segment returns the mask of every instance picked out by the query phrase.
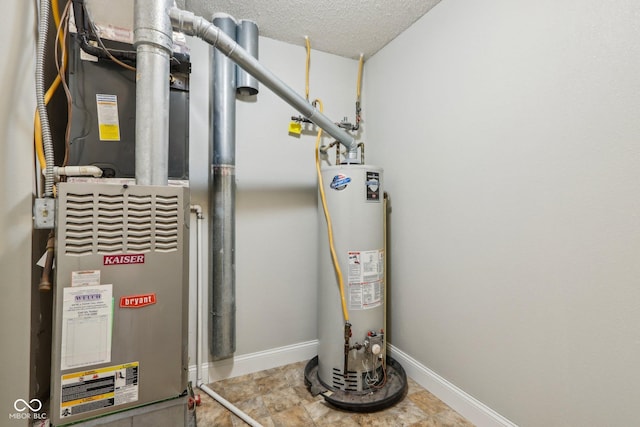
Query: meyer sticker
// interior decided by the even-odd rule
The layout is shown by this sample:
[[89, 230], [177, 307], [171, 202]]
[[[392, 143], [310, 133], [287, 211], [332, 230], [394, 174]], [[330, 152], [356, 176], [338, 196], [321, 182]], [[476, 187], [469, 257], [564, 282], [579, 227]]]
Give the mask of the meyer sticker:
[[139, 371], [139, 361], [125, 364], [112, 366], [62, 375], [61, 380], [60, 418], [64, 418], [83, 413], [138, 401]]
[[156, 303], [156, 293], [149, 293], [147, 294], [136, 295], [130, 296], [122, 296], [120, 299], [120, 308], [138, 308], [148, 306]]
[[135, 264], [141, 264], [145, 262], [145, 254], [129, 254], [125, 255], [122, 254], [118, 255], [103, 255], [103, 265], [110, 265]]
[[351, 181], [351, 177], [341, 174], [335, 175], [330, 185], [331, 188], [335, 190], [344, 190]]

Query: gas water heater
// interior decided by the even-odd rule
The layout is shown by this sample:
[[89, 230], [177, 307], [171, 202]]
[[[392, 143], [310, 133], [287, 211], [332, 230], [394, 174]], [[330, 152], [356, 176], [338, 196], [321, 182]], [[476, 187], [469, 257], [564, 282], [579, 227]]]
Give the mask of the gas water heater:
[[319, 343], [318, 355], [308, 363], [305, 372], [305, 379], [313, 394], [321, 393], [328, 402], [340, 408], [355, 411], [374, 411], [390, 406], [402, 398], [406, 389], [406, 376], [401, 366], [386, 355], [385, 323], [386, 319], [385, 228], [385, 204], [383, 198], [383, 171], [380, 167], [360, 164], [344, 164], [322, 168], [321, 184], [331, 223], [331, 233], [336, 257], [342, 277], [342, 290], [336, 267], [332, 259], [328, 227], [323, 207], [324, 202], [320, 200], [320, 241], [318, 301]]

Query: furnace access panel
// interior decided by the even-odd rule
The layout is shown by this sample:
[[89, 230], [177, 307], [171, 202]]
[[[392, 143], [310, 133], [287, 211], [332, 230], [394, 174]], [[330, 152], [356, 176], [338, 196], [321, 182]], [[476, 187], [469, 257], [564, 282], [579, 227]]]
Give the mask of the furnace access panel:
[[50, 416], [54, 426], [63, 425], [118, 411], [180, 396], [186, 390], [187, 368], [188, 238], [189, 197], [187, 188], [93, 183], [59, 183], [58, 197], [53, 340]]

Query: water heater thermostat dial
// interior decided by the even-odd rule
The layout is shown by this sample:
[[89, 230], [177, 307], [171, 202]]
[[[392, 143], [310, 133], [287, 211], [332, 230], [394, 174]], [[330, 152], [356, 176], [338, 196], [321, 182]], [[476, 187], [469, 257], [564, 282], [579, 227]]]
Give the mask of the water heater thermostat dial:
[[381, 351], [381, 346], [379, 344], [375, 344], [371, 347], [371, 351], [374, 355], [378, 355]]

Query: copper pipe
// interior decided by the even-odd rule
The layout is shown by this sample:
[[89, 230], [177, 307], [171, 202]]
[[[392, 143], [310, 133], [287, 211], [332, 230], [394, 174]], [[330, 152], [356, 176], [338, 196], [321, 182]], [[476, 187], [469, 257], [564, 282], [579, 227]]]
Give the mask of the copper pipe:
[[39, 285], [39, 291], [43, 292], [47, 292], [51, 291], [52, 287], [52, 282], [50, 278], [52, 270], [53, 264], [54, 253], [55, 243], [55, 236], [53, 231], [50, 232], [48, 237], [46, 249], [46, 253], [45, 266], [44, 266]]

